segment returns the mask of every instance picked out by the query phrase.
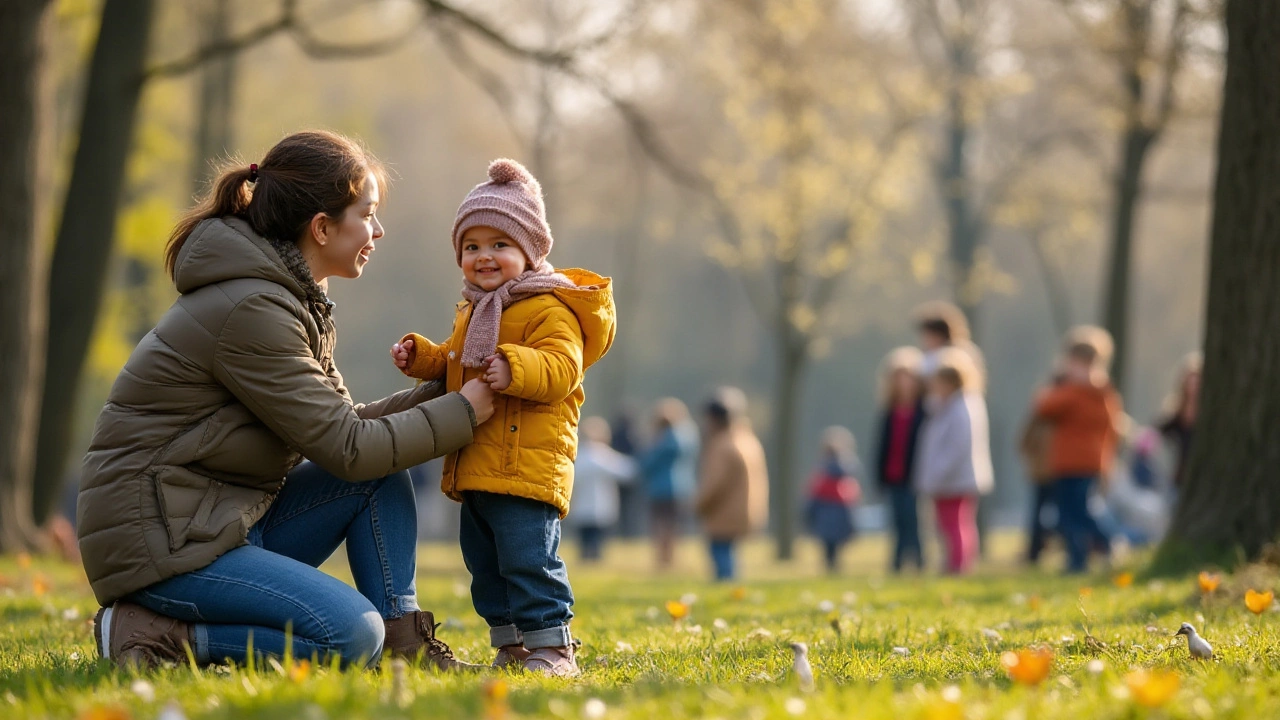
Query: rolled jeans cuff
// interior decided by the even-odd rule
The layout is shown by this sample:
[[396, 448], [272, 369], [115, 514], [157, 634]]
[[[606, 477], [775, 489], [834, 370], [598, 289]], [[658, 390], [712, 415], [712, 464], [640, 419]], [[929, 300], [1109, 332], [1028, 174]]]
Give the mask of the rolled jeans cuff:
[[569, 647], [573, 641], [568, 624], [559, 626], [528, 632], [523, 634], [525, 648], [529, 650], [552, 647]]
[[197, 666], [203, 667], [211, 664], [211, 655], [209, 646], [208, 629], [207, 625], [200, 623], [194, 624], [194, 646], [192, 649]]
[[513, 624], [509, 625], [490, 627], [491, 647], [498, 648], [511, 645], [521, 645], [524, 641], [524, 637], [519, 629]]

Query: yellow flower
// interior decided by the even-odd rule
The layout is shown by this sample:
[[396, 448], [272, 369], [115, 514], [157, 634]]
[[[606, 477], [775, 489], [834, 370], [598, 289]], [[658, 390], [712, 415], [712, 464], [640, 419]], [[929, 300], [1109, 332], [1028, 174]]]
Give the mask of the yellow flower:
[[1042, 598], [1038, 595], [1032, 594], [1027, 601], [1027, 605], [1032, 612], [1038, 612], [1042, 605]]
[[51, 585], [48, 579], [42, 574], [38, 574], [33, 578], [32, 585], [33, 594], [37, 597], [41, 597], [48, 593], [51, 588]]
[[1255, 614], [1261, 614], [1271, 607], [1274, 600], [1274, 593], [1270, 591], [1264, 592], [1260, 592], [1250, 589], [1245, 593], [1245, 603], [1248, 609]]
[[733, 589], [731, 595], [732, 599], [739, 602], [745, 600], [747, 597], [747, 588], [739, 586]]
[[131, 716], [127, 710], [118, 706], [112, 706], [108, 707], [95, 705], [83, 711], [77, 716], [77, 720], [131, 720]]
[[304, 681], [309, 677], [312, 668], [310, 660], [301, 660], [295, 662], [289, 667], [288, 676], [293, 683], [300, 683]]
[[1084, 586], [1079, 589], [1079, 596], [1082, 598], [1088, 598], [1092, 596], [1093, 592], [1092, 587]]
[[1012, 680], [1022, 685], [1037, 685], [1045, 680], [1048, 676], [1052, 667], [1053, 657], [1052, 651], [1045, 647], [1034, 647], [1016, 651], [1009, 651], [1001, 654], [1001, 663]]
[[942, 699], [938, 699], [927, 705], [922, 710], [920, 716], [921, 720], [964, 720], [964, 715], [962, 706], [958, 703]]
[[26, 552], [22, 552], [17, 555], [16, 560], [19, 568], [24, 571], [30, 568], [32, 564], [32, 558], [30, 554]]
[[1133, 572], [1124, 572], [1117, 575], [1112, 579], [1115, 586], [1122, 589], [1128, 588], [1133, 585], [1134, 577]]
[[1160, 708], [1169, 702], [1177, 692], [1180, 686], [1180, 676], [1175, 672], [1167, 670], [1150, 670], [1140, 669], [1129, 673], [1124, 679], [1134, 702], [1148, 708]]
[[674, 621], [680, 621], [689, 615], [689, 606], [682, 602], [678, 601], [667, 601], [665, 605], [666, 610]]
[[1198, 574], [1198, 586], [1202, 594], [1211, 594], [1217, 590], [1221, 582], [1221, 575], [1203, 571]]
[[492, 678], [483, 682], [482, 689], [484, 696], [485, 716], [486, 720], [502, 720], [506, 717], [508, 706], [507, 700], [509, 692], [508, 684], [502, 678]]

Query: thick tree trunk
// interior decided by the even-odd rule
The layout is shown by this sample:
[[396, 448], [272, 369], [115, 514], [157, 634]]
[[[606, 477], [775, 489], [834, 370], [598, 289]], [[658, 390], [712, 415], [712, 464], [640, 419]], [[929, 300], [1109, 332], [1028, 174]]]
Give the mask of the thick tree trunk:
[[780, 339], [781, 350], [778, 357], [778, 378], [775, 390], [773, 414], [773, 466], [770, 472], [770, 515], [775, 537], [777, 558], [785, 562], [794, 558], [794, 545], [797, 534], [798, 504], [800, 481], [796, 476], [795, 463], [796, 430], [798, 425], [800, 396], [808, 360], [807, 353], [794, 347], [794, 343]]
[[41, 420], [37, 447], [35, 511], [37, 522], [46, 519], [61, 492], [75, 414], [75, 404], [105, 285], [119, 204], [141, 91], [155, 0], [105, 0], [101, 28], [92, 59], [77, 148], [52, 262], [49, 286], [49, 328]]
[[1114, 340], [1113, 377], [1117, 389], [1124, 390], [1128, 357], [1128, 330], [1130, 315], [1130, 284], [1135, 224], [1141, 198], [1143, 173], [1150, 150], [1156, 139], [1156, 134], [1134, 122], [1126, 130], [1121, 142], [1121, 168], [1115, 179], [1110, 252], [1103, 310], [1103, 325], [1112, 335]]
[[1226, 7], [1228, 46], [1212, 234], [1202, 394], [1186, 484], [1159, 559], [1168, 565], [1186, 565], [1207, 559], [1233, 559], [1237, 550], [1252, 558], [1280, 536], [1280, 484], [1276, 480], [1280, 448], [1275, 436], [1280, 424], [1280, 240], [1280, 86], [1274, 80], [1275, 59], [1280, 56], [1280, 3], [1229, 0]]
[[53, 10], [51, 0], [10, 0], [0, 4], [0, 103], [0, 198], [0, 274], [0, 414], [0, 552], [12, 552], [29, 547], [35, 538], [31, 501], [34, 454], [32, 450], [39, 413], [38, 402], [44, 344], [44, 319], [45, 253], [42, 248], [48, 205], [40, 189], [47, 186], [42, 139], [50, 120], [47, 86], [47, 57]]

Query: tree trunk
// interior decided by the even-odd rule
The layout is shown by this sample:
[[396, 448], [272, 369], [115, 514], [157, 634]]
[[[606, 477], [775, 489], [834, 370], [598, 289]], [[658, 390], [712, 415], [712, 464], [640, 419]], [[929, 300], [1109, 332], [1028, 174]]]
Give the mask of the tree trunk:
[[[236, 55], [229, 54], [209, 61], [201, 70], [195, 153], [192, 174], [193, 191], [197, 194], [212, 177], [213, 162], [227, 155], [232, 145], [232, 124], [236, 75]], [[230, 0], [208, 0], [209, 7], [203, 9], [204, 31], [202, 40], [205, 46], [214, 46], [228, 41], [230, 30]]]
[[1205, 359], [1200, 408], [1187, 476], [1171, 529], [1158, 559], [1168, 565], [1183, 566], [1207, 559], [1233, 559], [1239, 550], [1252, 559], [1280, 536], [1280, 483], [1276, 483], [1280, 446], [1275, 437], [1280, 421], [1280, 310], [1280, 150], [1280, 87], [1274, 80], [1275, 59], [1280, 56], [1280, 3], [1231, 0], [1226, 4], [1227, 63], [1219, 139], [1206, 323]]
[[13, 552], [30, 547], [35, 537], [31, 511], [32, 476], [34, 457], [32, 450], [39, 413], [38, 396], [42, 367], [40, 355], [44, 348], [43, 314], [45, 267], [43, 245], [48, 204], [40, 189], [47, 186], [48, 176], [43, 159], [49, 155], [42, 142], [51, 120], [48, 90], [47, 58], [53, 11], [51, 0], [10, 0], [0, 5], [0, 105], [6, 109], [0, 113], [0, 227], [6, 228], [0, 242], [0, 348], [5, 348], [0, 355], [0, 552]]
[[1115, 179], [1110, 253], [1104, 303], [1104, 327], [1112, 334], [1114, 342], [1113, 375], [1117, 389], [1123, 391], [1126, 378], [1130, 291], [1129, 287], [1133, 252], [1133, 233], [1142, 190], [1142, 177], [1149, 152], [1157, 136], [1134, 119], [1126, 130], [1121, 142], [1122, 165]]
[[807, 352], [796, 347], [797, 342], [786, 340], [790, 332], [782, 331], [778, 340], [781, 348], [778, 359], [778, 379], [775, 391], [773, 414], [773, 467], [770, 473], [770, 513], [775, 537], [777, 558], [783, 562], [794, 558], [794, 544], [797, 533], [797, 503], [799, 483], [795, 476], [795, 452], [800, 396], [808, 360]]
[[34, 508], [36, 521], [42, 522], [49, 514], [61, 492], [75, 414], [75, 404], [106, 281], [119, 204], [141, 91], [155, 0], [105, 0], [101, 27], [91, 63], [76, 153], [56, 241], [49, 281], [49, 327], [41, 419], [37, 448]]

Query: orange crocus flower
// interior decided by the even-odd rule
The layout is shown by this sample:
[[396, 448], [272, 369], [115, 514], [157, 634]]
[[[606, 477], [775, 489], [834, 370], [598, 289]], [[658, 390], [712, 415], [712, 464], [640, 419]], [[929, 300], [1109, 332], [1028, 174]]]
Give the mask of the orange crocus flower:
[[1053, 663], [1053, 653], [1050, 649], [1043, 647], [1036, 647], [1006, 652], [1001, 655], [1001, 663], [1011, 679], [1020, 684], [1033, 686], [1041, 683], [1048, 677]]

